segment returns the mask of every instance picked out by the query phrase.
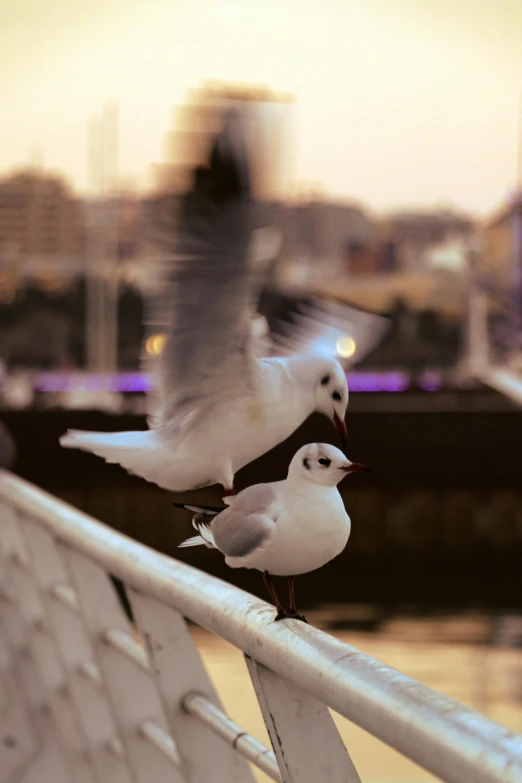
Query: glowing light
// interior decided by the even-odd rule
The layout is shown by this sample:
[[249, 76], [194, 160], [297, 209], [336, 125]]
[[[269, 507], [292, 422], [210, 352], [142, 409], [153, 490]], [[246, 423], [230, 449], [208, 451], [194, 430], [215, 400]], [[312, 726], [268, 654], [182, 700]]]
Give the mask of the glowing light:
[[163, 350], [166, 340], [166, 334], [153, 334], [148, 337], [146, 343], [146, 350], [149, 355], [153, 356], [157, 356], [161, 354]]
[[349, 335], [343, 335], [337, 340], [336, 344], [336, 348], [339, 355], [344, 358], [348, 358], [354, 355], [356, 348], [356, 344], [353, 338]]

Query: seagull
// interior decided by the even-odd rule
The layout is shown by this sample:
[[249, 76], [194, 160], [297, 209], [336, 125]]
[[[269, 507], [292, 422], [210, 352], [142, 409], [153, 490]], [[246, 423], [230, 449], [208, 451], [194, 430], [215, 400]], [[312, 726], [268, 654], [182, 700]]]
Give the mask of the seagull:
[[[202, 545], [219, 550], [225, 557], [226, 564], [232, 568], [253, 568], [263, 572], [264, 581], [277, 610], [276, 620], [294, 618], [305, 621], [304, 617], [298, 613], [295, 602], [294, 577], [320, 568], [343, 551], [350, 535], [351, 523], [337, 487], [342, 478], [349, 473], [371, 471], [367, 466], [349, 461], [341, 451], [332, 445], [315, 443], [301, 447], [293, 457], [285, 480], [254, 485], [225, 500], [228, 507], [223, 510], [212, 507], [173, 504], [194, 511], [193, 525], [199, 534], [181, 543], [180, 548]], [[271, 576], [286, 576], [288, 580], [290, 603], [288, 612], [282, 607], [271, 580]]]
[[344, 443], [346, 438], [345, 417], [349, 395], [345, 372], [335, 357], [321, 353], [286, 357], [258, 357], [251, 294], [257, 285], [249, 254], [253, 233], [253, 199], [240, 110], [229, 110], [222, 129], [211, 145], [208, 165], [196, 167], [192, 187], [183, 199], [176, 245], [178, 251], [170, 295], [171, 328], [159, 360], [157, 409], [149, 419], [149, 431], [104, 433], [70, 430], [59, 439], [62, 446], [91, 452], [169, 491], [180, 492], [221, 483], [227, 496], [234, 493], [233, 483], [236, 472], [290, 436], [316, 410], [331, 419]]

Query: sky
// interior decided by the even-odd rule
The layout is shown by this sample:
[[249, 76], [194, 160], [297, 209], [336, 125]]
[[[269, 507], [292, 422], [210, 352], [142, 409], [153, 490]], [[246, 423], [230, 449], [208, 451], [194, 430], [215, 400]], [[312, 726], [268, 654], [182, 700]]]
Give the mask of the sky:
[[184, 101], [188, 90], [208, 79], [261, 83], [296, 95], [295, 128], [291, 146], [292, 168], [296, 191], [313, 189], [327, 196], [357, 201], [376, 211], [447, 206], [486, 216], [496, 209], [511, 193], [517, 182], [517, 143], [522, 83], [522, 0], [257, 0], [1, 0], [0, 97], [3, 117], [0, 133], [0, 173], [40, 160], [48, 170], [61, 172], [81, 191], [88, 187], [87, 122], [109, 102], [118, 102], [120, 123], [119, 174], [144, 188], [150, 183], [150, 164], [162, 160], [164, 135], [172, 126], [173, 107]]

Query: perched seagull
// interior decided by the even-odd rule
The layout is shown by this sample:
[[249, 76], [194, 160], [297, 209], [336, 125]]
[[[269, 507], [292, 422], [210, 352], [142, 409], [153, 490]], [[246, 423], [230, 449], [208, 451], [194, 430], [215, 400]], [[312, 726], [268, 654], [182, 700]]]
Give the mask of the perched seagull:
[[60, 438], [61, 446], [89, 451], [166, 489], [179, 492], [220, 483], [228, 494], [233, 494], [234, 473], [290, 436], [316, 410], [331, 419], [343, 441], [346, 436], [345, 415], [348, 402], [348, 389], [344, 370], [334, 357], [321, 354], [280, 358], [258, 358], [256, 351], [251, 293], [256, 287], [249, 254], [253, 233], [252, 200], [247, 157], [240, 112], [231, 112], [211, 148], [209, 165], [196, 168], [192, 190], [184, 198], [177, 243], [178, 259], [171, 291], [171, 326], [159, 365], [159, 404], [148, 431], [104, 433], [70, 430]]
[[[216, 508], [173, 504], [194, 511], [193, 525], [200, 534], [183, 542], [180, 547], [203, 545], [219, 550], [225, 557], [226, 564], [233, 568], [254, 568], [263, 572], [264, 580], [277, 610], [276, 620], [291, 617], [303, 620], [295, 605], [294, 576], [320, 568], [343, 551], [350, 535], [351, 522], [336, 486], [346, 474], [372, 470], [366, 466], [349, 461], [340, 450], [330, 445], [316, 443], [307, 445], [298, 450], [291, 462], [286, 480], [254, 485], [225, 500], [228, 507], [220, 511]], [[274, 575], [288, 577], [290, 607], [288, 611], [284, 610], [277, 597], [271, 579]]]

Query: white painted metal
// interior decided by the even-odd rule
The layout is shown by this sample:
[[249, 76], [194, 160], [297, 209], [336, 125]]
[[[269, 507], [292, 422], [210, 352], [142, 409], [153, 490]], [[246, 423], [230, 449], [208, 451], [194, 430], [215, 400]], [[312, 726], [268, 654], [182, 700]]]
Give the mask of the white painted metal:
[[253, 777], [243, 759], [199, 721], [183, 710], [182, 697], [189, 691], [196, 690], [217, 706], [221, 704], [201, 660], [183, 617], [176, 611], [131, 589], [129, 597], [148, 651], [159, 690], [162, 696], [171, 731], [177, 746], [187, 783], [245, 783], [253, 782]]
[[89, 680], [94, 686], [98, 687], [103, 688], [103, 681], [99, 669], [96, 664], [91, 661], [85, 661], [79, 665], [77, 670], [79, 674], [80, 674]]
[[0, 719], [0, 782], [6, 783], [18, 774], [35, 758], [39, 748], [39, 741], [34, 729], [31, 718], [31, 714], [25, 701], [21, 696], [23, 689], [13, 658], [11, 659], [9, 668], [5, 668], [2, 673], [3, 677], [2, 698], [2, 715]]
[[245, 656], [247, 665], [281, 772], [283, 783], [314, 783], [321, 780], [331, 780], [337, 783], [362, 783], [326, 706], [300, 688], [286, 681], [249, 657]]
[[108, 744], [116, 737], [117, 731], [110, 703], [102, 687], [103, 682], [97, 666], [92, 660], [93, 655], [90, 639], [82, 620], [76, 594], [70, 583], [67, 571], [60, 557], [55, 541], [45, 528], [26, 519], [23, 525], [24, 537], [33, 565], [35, 578], [40, 588], [40, 593], [46, 608], [47, 617], [61, 655], [72, 700], [75, 706], [94, 768], [100, 782], [109, 780], [113, 783], [131, 783], [131, 772], [125, 757], [116, 758], [107, 749]]
[[[150, 670], [146, 653], [133, 639], [131, 625], [124, 614], [109, 577], [98, 565], [76, 552], [70, 550], [63, 544], [58, 544], [58, 550], [69, 571], [86, 626], [92, 641], [94, 657], [113, 708], [123, 749], [128, 757], [136, 783], [184, 783], [183, 778], [171, 760], [142, 734], [142, 725], [152, 720], [165, 734], [169, 734], [167, 721]], [[113, 743], [112, 747], [115, 759], [119, 754], [113, 750], [117, 746]]]
[[[64, 763], [63, 755], [56, 742], [50, 717], [50, 711], [46, 700], [47, 695], [32, 657], [28, 641], [30, 633], [26, 620], [18, 609], [15, 600], [15, 593], [9, 581], [9, 571], [6, 560], [2, 537], [0, 535], [0, 576], [3, 600], [0, 607], [1, 631], [7, 644], [12, 662], [12, 682], [16, 688], [16, 694], [20, 709], [25, 710], [30, 722], [30, 727], [22, 727], [18, 722], [18, 716], [16, 712], [9, 714], [6, 722], [1, 726], [19, 743], [30, 742], [32, 746], [27, 751], [22, 762], [15, 773], [17, 783], [35, 783], [39, 781], [51, 781], [58, 783], [70, 783], [70, 775]], [[11, 762], [16, 766], [16, 761], [12, 762], [7, 761], [6, 766], [0, 767], [0, 775], [6, 775], [5, 780], [11, 781]], [[12, 509], [7, 509], [7, 513], [3, 513], [0, 517], [6, 526], [12, 522]], [[34, 746], [30, 741], [34, 737]]]
[[181, 766], [180, 758], [172, 737], [168, 734], [160, 727], [152, 721], [145, 721], [139, 729], [139, 733], [147, 740], [151, 743], [177, 767]]
[[73, 611], [77, 611], [78, 608], [75, 591], [68, 585], [62, 584], [56, 584], [49, 587], [48, 591], [50, 596], [59, 601]]
[[[9, 677], [9, 673], [12, 666], [12, 656], [7, 644], [7, 630], [0, 625], [0, 722], [7, 712], [9, 707], [9, 698], [7, 690], [7, 681]], [[2, 616], [0, 610], [0, 624], [2, 621]], [[0, 594], [0, 601], [3, 599]]]
[[120, 740], [116, 737], [112, 737], [106, 744], [106, 748], [109, 753], [118, 758], [123, 758], [124, 754], [123, 746]]
[[182, 704], [186, 712], [197, 717], [217, 735], [223, 739], [239, 753], [268, 775], [272, 779], [281, 783], [282, 780], [274, 753], [252, 736], [243, 731], [239, 725], [235, 723], [210, 701], [204, 696], [198, 693], [190, 692], [182, 698]]
[[18, 607], [28, 626], [29, 632], [29, 649], [38, 669], [43, 684], [48, 694], [49, 706], [56, 730], [55, 736], [67, 765], [69, 779], [77, 783], [95, 783], [90, 762], [86, 755], [86, 745], [74, 706], [70, 700], [64, 669], [54, 639], [48, 632], [47, 620], [39, 591], [35, 582], [30, 560], [23, 541], [16, 512], [10, 515], [9, 524], [4, 524], [0, 529], [0, 543], [7, 561], [7, 572], [12, 585]]
[[31, 711], [36, 732], [39, 738], [39, 751], [34, 761], [28, 764], [21, 773], [16, 783], [64, 783], [71, 783], [71, 775], [60, 746], [56, 739], [52, 717], [48, 707], [44, 705], [39, 709]]
[[147, 654], [144, 648], [136, 642], [129, 632], [118, 629], [111, 628], [101, 634], [102, 640], [107, 644], [112, 647], [147, 672], [150, 670]]
[[[57, 550], [66, 563], [83, 620], [94, 649], [94, 660], [101, 673], [102, 689], [85, 673], [97, 671], [83, 665], [81, 677], [89, 687], [108, 692], [121, 734], [122, 750], [130, 755], [135, 783], [183, 780], [169, 759], [142, 730], [149, 720], [168, 736], [167, 711], [172, 731], [179, 744], [178, 729], [172, 720], [174, 687], [166, 698], [168, 678], [163, 675], [181, 663], [176, 656], [164, 661], [158, 670], [158, 650], [154, 651], [154, 676], [106, 641], [105, 632], [115, 630], [132, 633], [106, 574], [113, 573], [150, 600], [159, 602], [227, 640], [283, 680], [340, 713], [448, 783], [522, 783], [522, 737], [312, 627], [293, 621], [273, 624], [273, 608], [242, 591], [176, 561], [160, 555], [120, 535], [13, 475], [0, 472], [0, 528], [5, 527], [10, 508], [17, 508], [60, 543]], [[16, 628], [16, 605], [5, 602], [9, 625], [14, 627], [15, 645], [23, 650], [26, 640], [49, 635], [45, 612], [26, 594], [21, 602], [16, 594], [17, 603], [31, 620], [42, 620], [46, 630], [27, 633], [27, 628]], [[37, 783], [62, 782], [59, 773], [53, 777], [40, 776]], [[72, 614], [71, 610], [45, 592], [55, 605]], [[24, 575], [22, 566], [9, 565], [8, 571]], [[183, 763], [183, 746], [176, 747]], [[117, 749], [117, 736], [110, 744]]]

